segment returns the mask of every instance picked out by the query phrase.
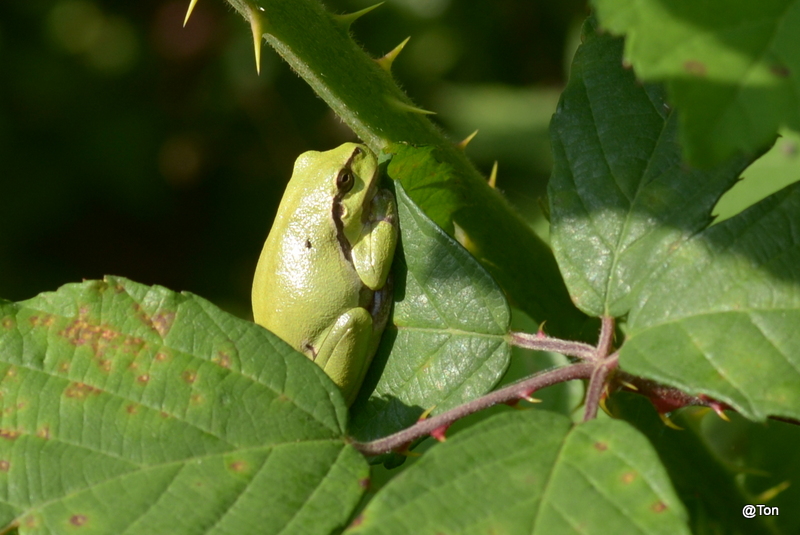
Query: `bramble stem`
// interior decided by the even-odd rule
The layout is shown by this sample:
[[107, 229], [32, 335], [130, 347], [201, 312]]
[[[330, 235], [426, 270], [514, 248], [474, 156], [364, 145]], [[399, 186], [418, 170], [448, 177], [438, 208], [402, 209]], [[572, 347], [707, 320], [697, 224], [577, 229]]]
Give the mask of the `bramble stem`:
[[609, 375], [618, 366], [616, 353], [609, 357], [608, 353], [612, 347], [614, 328], [614, 318], [604, 317], [601, 324], [601, 330], [596, 348], [584, 343], [548, 337], [542, 333], [533, 334], [517, 332], [510, 332], [507, 338], [509, 344], [540, 351], [551, 351], [577, 358], [583, 361], [544, 371], [433, 417], [419, 421], [415, 424], [388, 437], [365, 443], [353, 442], [353, 446], [366, 455], [377, 455], [406, 447], [417, 439], [448, 427], [459, 419], [499, 403], [515, 403], [522, 399], [528, 398], [536, 391], [555, 384], [577, 379], [590, 379], [590, 384], [587, 394], [585, 420], [594, 418]]
[[410, 427], [378, 440], [364, 443], [356, 442], [351, 443], [354, 447], [365, 455], [378, 455], [402, 448], [417, 439], [430, 434], [437, 429], [448, 426], [459, 419], [496, 404], [514, 402], [526, 398], [539, 389], [566, 381], [577, 379], [588, 379], [595, 368], [595, 364], [590, 362], [582, 362], [544, 371], [531, 377], [493, 392], [438, 415], [418, 422]]
[[567, 356], [578, 358], [582, 360], [591, 361], [596, 359], [597, 349], [589, 344], [549, 337], [540, 333], [534, 334], [519, 332], [508, 332], [507, 340], [510, 345], [538, 351], [548, 351], [558, 353]]

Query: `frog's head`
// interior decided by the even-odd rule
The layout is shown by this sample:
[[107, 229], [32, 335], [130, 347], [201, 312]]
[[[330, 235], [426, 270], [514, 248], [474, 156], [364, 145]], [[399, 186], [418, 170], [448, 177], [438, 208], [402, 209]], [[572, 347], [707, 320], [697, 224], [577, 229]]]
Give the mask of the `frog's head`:
[[298, 205], [304, 205], [330, 213], [341, 238], [347, 241], [343, 246], [351, 247], [361, 239], [365, 225], [370, 220], [371, 204], [377, 190], [380, 175], [376, 156], [365, 145], [353, 143], [346, 143], [334, 149], [322, 152], [310, 151], [301, 155], [296, 162], [291, 183], [287, 191], [291, 190], [296, 198], [291, 201]]
[[332, 158], [336, 158], [336, 164], [337, 172], [328, 178], [330, 187], [334, 197], [334, 219], [341, 221], [341, 228], [348, 242], [352, 245], [362, 238], [364, 224], [370, 219], [371, 203], [377, 190], [380, 175], [378, 169], [377, 157], [364, 145], [352, 143], [347, 143], [329, 153]]

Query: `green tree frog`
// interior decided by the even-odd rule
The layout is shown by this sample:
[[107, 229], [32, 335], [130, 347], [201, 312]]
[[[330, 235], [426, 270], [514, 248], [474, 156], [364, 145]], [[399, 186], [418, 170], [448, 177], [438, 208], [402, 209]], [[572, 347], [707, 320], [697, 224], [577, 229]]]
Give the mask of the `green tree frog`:
[[387, 284], [397, 239], [396, 205], [390, 191], [378, 188], [379, 172], [376, 156], [362, 144], [348, 143], [325, 152], [308, 151], [298, 158], [256, 268], [252, 291], [252, 299], [255, 322], [267, 328], [319, 365], [341, 389], [349, 406], [354, 401], [379, 342], [391, 305], [391, 283]]

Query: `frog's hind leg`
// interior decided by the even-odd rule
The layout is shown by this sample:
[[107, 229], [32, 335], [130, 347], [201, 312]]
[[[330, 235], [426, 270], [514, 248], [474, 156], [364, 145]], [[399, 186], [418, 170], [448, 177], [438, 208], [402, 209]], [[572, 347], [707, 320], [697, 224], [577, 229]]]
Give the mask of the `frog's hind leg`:
[[340, 388], [348, 404], [352, 403], [358, 391], [372, 356], [369, 352], [373, 333], [373, 324], [372, 317], [366, 309], [357, 307], [349, 310], [340, 316], [321, 341], [316, 349], [316, 356], [315, 361]]

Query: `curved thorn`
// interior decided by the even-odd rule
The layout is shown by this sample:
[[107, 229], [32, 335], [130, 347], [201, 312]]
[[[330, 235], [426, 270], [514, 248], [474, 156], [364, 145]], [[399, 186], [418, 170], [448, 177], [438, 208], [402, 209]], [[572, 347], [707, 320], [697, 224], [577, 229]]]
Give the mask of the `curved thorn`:
[[416, 107], [412, 105], [401, 101], [394, 97], [389, 97], [388, 99], [389, 103], [402, 110], [412, 113], [416, 113], [426, 115], [432, 115], [437, 113], [420, 108]]
[[410, 36], [403, 41], [393, 49], [387, 53], [382, 57], [375, 60], [382, 68], [388, 72], [391, 72], [391, 68], [394, 61], [401, 52], [410, 39]]
[[422, 421], [428, 418], [432, 412], [436, 407], [436, 405], [434, 405], [426, 410], [419, 416], [418, 421]]
[[353, 13], [340, 15], [332, 15], [335, 22], [336, 22], [346, 30], [349, 30], [350, 26], [358, 19], [364, 15], [375, 9], [383, 4], [385, 2], [380, 2], [376, 4]]
[[456, 147], [462, 150], [464, 150], [467, 146], [478, 133], [478, 132], [477, 128], [474, 132], [469, 135], [464, 139], [458, 143], [457, 142]]
[[498, 163], [499, 162], [495, 161], [492, 168], [488, 182], [491, 188], [496, 188], [496, 184], [498, 169]]
[[198, 0], [190, 0], [190, 2], [183, 24], [184, 28], [185, 27], [196, 5]]
[[659, 416], [662, 421], [666, 426], [675, 430], [683, 430], [683, 428], [674, 423], [666, 414], [660, 413], [659, 412]]

